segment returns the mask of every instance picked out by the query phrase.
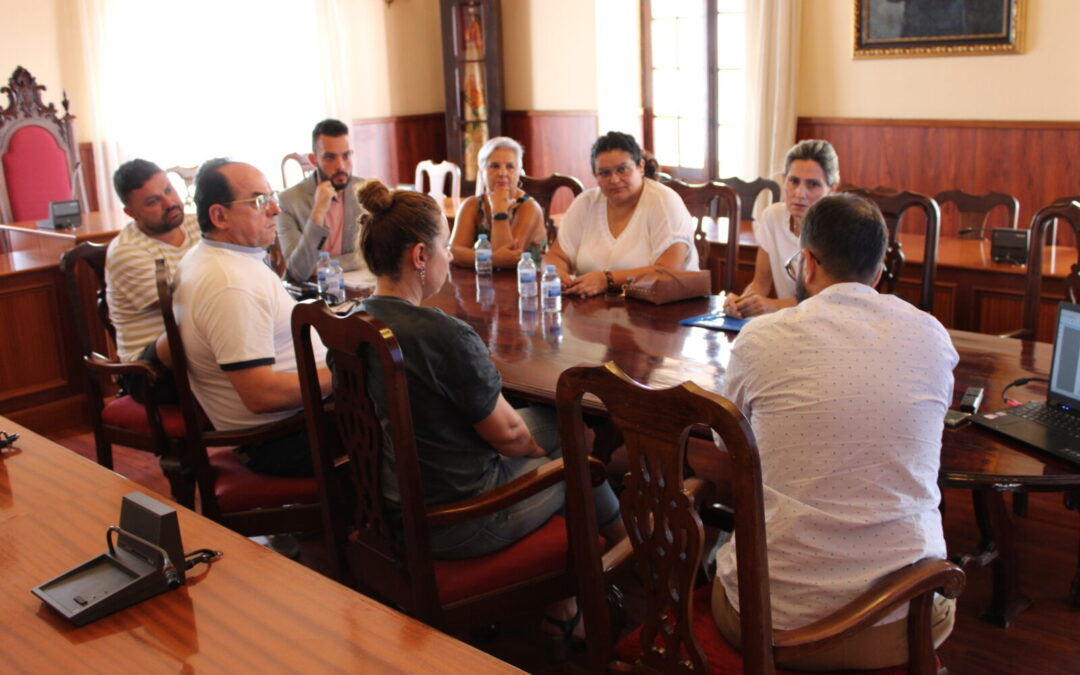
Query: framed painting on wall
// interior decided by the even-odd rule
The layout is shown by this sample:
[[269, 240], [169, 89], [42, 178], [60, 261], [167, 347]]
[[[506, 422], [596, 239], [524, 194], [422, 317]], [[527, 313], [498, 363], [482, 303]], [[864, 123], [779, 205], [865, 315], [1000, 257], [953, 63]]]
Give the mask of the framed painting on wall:
[[1022, 53], [1023, 0], [854, 0], [854, 58]]

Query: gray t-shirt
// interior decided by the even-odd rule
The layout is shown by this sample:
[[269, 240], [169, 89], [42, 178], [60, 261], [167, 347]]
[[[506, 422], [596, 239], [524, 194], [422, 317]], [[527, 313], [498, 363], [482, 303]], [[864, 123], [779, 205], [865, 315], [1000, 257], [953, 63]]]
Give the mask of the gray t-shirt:
[[[405, 364], [410, 405], [426, 505], [436, 505], [474, 496], [481, 491], [485, 478], [498, 464], [498, 454], [472, 427], [492, 413], [501, 392], [501, 379], [482, 340], [468, 324], [435, 308], [419, 307], [399, 298], [387, 296], [373, 296], [363, 301], [362, 309], [389, 326], [399, 343]], [[387, 441], [383, 473], [384, 497], [399, 502], [392, 450]], [[372, 368], [371, 386], [377, 413], [386, 422], [380, 368]]]

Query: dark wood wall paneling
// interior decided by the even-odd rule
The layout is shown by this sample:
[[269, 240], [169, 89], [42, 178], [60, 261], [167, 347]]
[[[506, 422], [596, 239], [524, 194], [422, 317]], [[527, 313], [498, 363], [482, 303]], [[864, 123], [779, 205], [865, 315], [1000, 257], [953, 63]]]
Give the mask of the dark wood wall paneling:
[[[591, 148], [597, 137], [597, 115], [595, 111], [534, 111], [518, 110], [504, 112], [504, 133], [520, 142], [526, 150], [524, 161], [526, 173], [531, 176], [544, 177], [557, 173], [573, 176], [582, 181], [587, 189], [596, 185], [593, 176], [589, 156]], [[568, 192], [563, 189], [553, 202], [552, 211], [557, 213], [565, 210], [571, 200]]]
[[352, 133], [355, 152], [353, 171], [357, 176], [378, 178], [390, 186], [405, 183], [411, 184], [414, 180], [416, 166], [421, 160], [443, 161], [446, 157], [446, 134], [444, 113], [438, 113], [378, 118], [356, 119], [352, 120]]
[[[413, 182], [416, 163], [426, 159], [440, 161], [446, 158], [445, 118], [441, 112], [432, 114], [352, 120], [352, 132], [355, 149], [354, 172], [357, 176], [376, 177], [391, 185]], [[540, 177], [561, 173], [577, 177], [589, 187], [595, 186], [589, 161], [589, 151], [597, 133], [597, 117], [594, 111], [519, 111], [505, 111], [503, 121], [504, 134], [518, 140], [526, 149], [524, 165], [527, 174]], [[559, 195], [554, 205], [554, 211], [564, 211], [570, 200], [567, 195]]]
[[[839, 156], [842, 182], [868, 186], [885, 185], [931, 195], [943, 190], [959, 189], [978, 194], [995, 191], [1011, 194], [1020, 201], [1020, 227], [1027, 227], [1032, 217], [1040, 208], [1060, 197], [1080, 194], [1080, 123], [1068, 122], [827, 118], [808, 117], [798, 119], [797, 139], [822, 138], [833, 144]], [[947, 211], [943, 215], [942, 236], [955, 236], [958, 226]], [[1059, 228], [1058, 243], [1074, 246], [1075, 239], [1067, 227]]]

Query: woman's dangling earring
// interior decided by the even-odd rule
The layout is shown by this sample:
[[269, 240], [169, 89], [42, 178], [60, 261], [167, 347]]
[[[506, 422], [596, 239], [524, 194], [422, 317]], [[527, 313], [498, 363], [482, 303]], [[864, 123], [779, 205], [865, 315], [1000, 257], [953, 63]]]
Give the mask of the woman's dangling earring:
[[426, 265], [422, 265], [419, 269], [419, 274], [422, 288], [425, 285]]

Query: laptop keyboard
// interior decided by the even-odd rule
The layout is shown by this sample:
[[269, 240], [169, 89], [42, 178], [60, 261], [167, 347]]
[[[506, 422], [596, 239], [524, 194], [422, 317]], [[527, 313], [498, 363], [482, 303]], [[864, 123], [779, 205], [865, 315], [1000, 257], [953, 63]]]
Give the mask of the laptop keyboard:
[[[1040, 401], [1031, 401], [1008, 411], [1010, 415], [1043, 425], [1057, 432], [1080, 440], [1080, 415], [1072, 414], [1051, 407]], [[1049, 448], [1044, 451], [1057, 457], [1076, 464], [1080, 464], [1080, 451], [1069, 448]], [[1079, 441], [1075, 446], [1080, 447]]]

